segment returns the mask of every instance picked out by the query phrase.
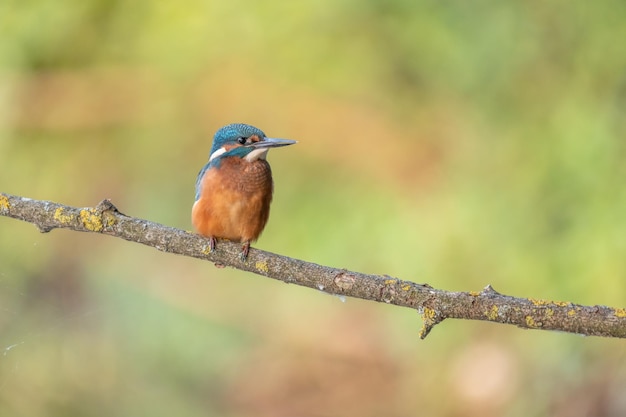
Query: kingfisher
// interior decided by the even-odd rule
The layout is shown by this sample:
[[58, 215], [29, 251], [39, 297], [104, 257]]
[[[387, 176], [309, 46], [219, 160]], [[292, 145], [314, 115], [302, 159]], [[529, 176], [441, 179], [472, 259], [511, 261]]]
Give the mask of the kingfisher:
[[211, 252], [215, 251], [217, 237], [242, 243], [241, 260], [246, 261], [252, 241], [256, 241], [267, 223], [273, 192], [273, 181], [270, 166], [266, 159], [269, 148], [280, 147], [295, 144], [294, 140], [280, 139], [267, 137], [263, 131], [250, 125], [239, 123], [223, 126], [215, 133], [208, 161], [198, 173], [195, 188], [195, 201], [192, 208], [192, 224], [199, 234], [209, 239], [209, 247]]

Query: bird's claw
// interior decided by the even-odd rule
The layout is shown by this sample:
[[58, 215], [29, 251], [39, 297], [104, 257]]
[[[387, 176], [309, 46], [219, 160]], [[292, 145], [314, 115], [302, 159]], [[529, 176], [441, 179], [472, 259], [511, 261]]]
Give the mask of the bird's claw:
[[[246, 242], [242, 245], [242, 250], [239, 257], [242, 262], [246, 261], [249, 253], [250, 245], [250, 241]], [[209, 236], [209, 253], [213, 253], [215, 252], [216, 244], [217, 242], [215, 237], [211, 236], [210, 238]]]
[[242, 245], [242, 250], [240, 254], [240, 260], [244, 263], [247, 259], [249, 253], [250, 245], [250, 241], [246, 242]]

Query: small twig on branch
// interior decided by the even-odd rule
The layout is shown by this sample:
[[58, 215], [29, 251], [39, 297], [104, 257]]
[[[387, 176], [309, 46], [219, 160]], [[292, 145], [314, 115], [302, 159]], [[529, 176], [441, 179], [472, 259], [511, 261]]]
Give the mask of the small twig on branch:
[[41, 232], [48, 232], [56, 228], [64, 228], [77, 231], [100, 233], [153, 247], [161, 251], [207, 260], [223, 266], [228, 266], [285, 282], [317, 289], [332, 294], [353, 297], [412, 308], [419, 312], [423, 320], [423, 326], [419, 334], [424, 339], [435, 325], [448, 318], [488, 321], [515, 325], [522, 328], [560, 331], [588, 335], [622, 338], [626, 338], [626, 309], [601, 306], [585, 306], [566, 302], [548, 301], [507, 296], [499, 293], [489, 286], [479, 292], [450, 292], [387, 276], [371, 275], [328, 267], [251, 248], [247, 261], [243, 262], [239, 258], [240, 245], [222, 240], [214, 253], [209, 253], [209, 241], [199, 235], [145, 220], [124, 215], [107, 199], [92, 208], [78, 208], [47, 201], [36, 200], [0, 193], [0, 215], [22, 220], [36, 225]]

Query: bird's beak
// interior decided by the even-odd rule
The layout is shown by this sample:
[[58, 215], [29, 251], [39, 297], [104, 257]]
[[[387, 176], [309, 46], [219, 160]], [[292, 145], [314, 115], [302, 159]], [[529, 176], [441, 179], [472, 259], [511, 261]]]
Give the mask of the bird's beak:
[[254, 142], [247, 146], [255, 148], [266, 148], [279, 147], [291, 145], [297, 143], [295, 140], [281, 139], [264, 137], [263, 139], [257, 142]]

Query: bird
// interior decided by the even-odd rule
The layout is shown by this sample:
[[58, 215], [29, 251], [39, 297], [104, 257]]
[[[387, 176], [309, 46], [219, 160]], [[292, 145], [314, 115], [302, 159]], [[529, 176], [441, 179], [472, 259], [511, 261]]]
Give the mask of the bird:
[[269, 149], [296, 144], [295, 140], [273, 138], [267, 137], [263, 131], [251, 125], [240, 123], [232, 123], [221, 128], [215, 133], [208, 161], [198, 173], [195, 188], [195, 199], [191, 215], [192, 223], [198, 234], [209, 239], [209, 251], [214, 252], [218, 238], [242, 243], [240, 259], [245, 262], [248, 256], [251, 242], [256, 241], [266, 225], [273, 195], [273, 180], [270, 166], [266, 159]]

